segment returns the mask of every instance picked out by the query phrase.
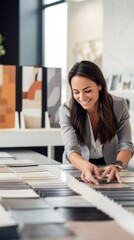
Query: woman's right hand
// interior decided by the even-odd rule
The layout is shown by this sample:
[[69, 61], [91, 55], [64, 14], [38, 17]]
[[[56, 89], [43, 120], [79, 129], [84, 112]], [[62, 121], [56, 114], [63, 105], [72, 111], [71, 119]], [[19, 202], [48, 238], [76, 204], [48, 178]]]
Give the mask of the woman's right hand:
[[82, 171], [81, 175], [81, 179], [85, 182], [89, 183], [93, 183], [97, 185], [99, 185], [99, 183], [98, 179], [101, 179], [100, 170], [96, 165], [89, 163], [85, 170], [83, 171]]

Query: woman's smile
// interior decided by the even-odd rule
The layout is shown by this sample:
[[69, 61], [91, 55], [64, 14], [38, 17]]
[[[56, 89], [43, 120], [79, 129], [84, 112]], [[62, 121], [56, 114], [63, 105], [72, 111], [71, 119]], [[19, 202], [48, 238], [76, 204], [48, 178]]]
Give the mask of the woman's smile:
[[84, 100], [80, 101], [80, 102], [82, 105], [86, 105], [92, 100], [91, 99], [87, 100], [86, 101]]
[[72, 79], [71, 83], [72, 87], [73, 96], [74, 98], [84, 109], [89, 110], [96, 108], [96, 103], [98, 103], [99, 99], [99, 93], [101, 89], [101, 86], [96, 84], [96, 83], [92, 81], [92, 80], [82, 76], [74, 76]]

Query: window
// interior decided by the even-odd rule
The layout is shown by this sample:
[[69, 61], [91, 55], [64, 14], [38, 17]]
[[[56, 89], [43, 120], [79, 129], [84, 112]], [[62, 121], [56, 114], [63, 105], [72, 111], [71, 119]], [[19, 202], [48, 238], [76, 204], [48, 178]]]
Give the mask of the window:
[[[61, 68], [62, 70], [62, 102], [66, 101], [66, 77], [67, 57], [67, 4], [68, 3], [64, 2], [59, 4], [49, 5], [48, 7], [44, 8], [43, 15], [43, 31], [43, 46], [44, 44], [43, 50], [44, 48], [43, 55], [43, 65], [46, 67], [54, 67]], [[51, 3], [55, 1], [45, 0], [45, 4]]]

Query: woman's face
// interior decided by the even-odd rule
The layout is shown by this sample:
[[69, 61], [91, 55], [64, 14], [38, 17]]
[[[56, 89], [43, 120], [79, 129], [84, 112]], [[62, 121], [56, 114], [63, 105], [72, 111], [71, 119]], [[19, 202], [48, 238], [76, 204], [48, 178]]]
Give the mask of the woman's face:
[[103, 88], [101, 86], [96, 84], [96, 83], [89, 79], [85, 77], [79, 76], [74, 76], [71, 81], [71, 85], [73, 94], [73, 96], [78, 103], [86, 110], [88, 111], [93, 110], [98, 106], [99, 95], [99, 91]]

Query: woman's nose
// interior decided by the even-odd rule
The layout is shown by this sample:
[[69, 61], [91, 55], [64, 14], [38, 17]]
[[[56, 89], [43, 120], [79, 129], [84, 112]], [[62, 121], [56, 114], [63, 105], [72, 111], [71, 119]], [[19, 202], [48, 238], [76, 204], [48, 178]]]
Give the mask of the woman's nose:
[[85, 99], [84, 98], [84, 94], [82, 93], [80, 93], [79, 98], [81, 100]]

